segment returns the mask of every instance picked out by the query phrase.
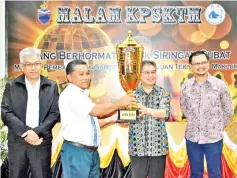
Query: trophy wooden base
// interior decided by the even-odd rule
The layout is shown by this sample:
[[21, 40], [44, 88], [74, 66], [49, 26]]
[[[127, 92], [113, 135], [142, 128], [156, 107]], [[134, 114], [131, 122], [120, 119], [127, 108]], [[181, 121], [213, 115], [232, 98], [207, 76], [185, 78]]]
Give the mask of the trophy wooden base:
[[136, 122], [138, 119], [139, 111], [137, 110], [129, 110], [121, 109], [119, 110], [118, 111], [118, 120], [116, 121], [117, 123], [130, 122]]

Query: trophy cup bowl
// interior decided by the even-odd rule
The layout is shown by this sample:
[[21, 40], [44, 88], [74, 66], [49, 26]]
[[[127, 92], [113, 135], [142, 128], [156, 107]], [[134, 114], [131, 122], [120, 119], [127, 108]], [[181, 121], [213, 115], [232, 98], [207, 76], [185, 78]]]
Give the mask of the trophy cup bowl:
[[[133, 93], [134, 89], [139, 85], [140, 81], [141, 66], [143, 57], [143, 51], [144, 49], [142, 45], [137, 43], [133, 37], [132, 39], [132, 34], [130, 30], [128, 33], [128, 37], [125, 39], [123, 43], [117, 45], [116, 49], [118, 66], [119, 68], [119, 75], [120, 83], [122, 87], [127, 93], [128, 94]], [[133, 122], [137, 120], [138, 114], [137, 104], [132, 104], [125, 108], [120, 108], [118, 112], [118, 122]]]

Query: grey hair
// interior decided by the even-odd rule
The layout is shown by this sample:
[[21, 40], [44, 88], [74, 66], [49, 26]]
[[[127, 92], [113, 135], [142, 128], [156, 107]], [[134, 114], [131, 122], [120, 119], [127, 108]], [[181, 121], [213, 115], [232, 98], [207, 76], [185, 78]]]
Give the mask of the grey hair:
[[38, 55], [40, 60], [41, 60], [40, 56], [41, 54], [41, 50], [33, 47], [26, 47], [28, 48], [24, 48], [19, 54], [20, 59], [20, 63], [24, 63], [24, 57], [27, 56], [34, 55]]

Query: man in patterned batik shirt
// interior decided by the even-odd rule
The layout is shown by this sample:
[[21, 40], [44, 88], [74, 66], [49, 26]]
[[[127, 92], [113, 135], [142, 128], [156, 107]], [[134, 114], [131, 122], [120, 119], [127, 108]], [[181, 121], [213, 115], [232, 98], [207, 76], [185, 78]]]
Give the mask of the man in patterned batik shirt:
[[137, 101], [139, 104], [140, 113], [140, 117], [138, 121], [130, 124], [129, 135], [129, 153], [131, 160], [131, 165], [133, 178], [147, 178], [147, 176], [150, 178], [163, 178], [164, 176], [165, 165], [166, 155], [168, 152], [168, 139], [166, 131], [165, 121], [169, 118], [170, 110], [170, 96], [168, 92], [164, 89], [156, 85], [156, 64], [152, 61], [143, 61], [142, 65], [141, 80], [141, 85], [136, 89], [135, 93]]
[[187, 119], [187, 126], [185, 135], [186, 139], [187, 152], [191, 167], [191, 178], [202, 178], [204, 169], [204, 154], [206, 158], [209, 178], [222, 178], [221, 169], [221, 159], [223, 143], [223, 137], [222, 133], [224, 130], [234, 112], [232, 104], [232, 98], [224, 81], [212, 76], [208, 73], [209, 67], [209, 56], [203, 51], [198, 51], [191, 54], [189, 58], [189, 61], [194, 77], [190, 79], [182, 85], [181, 94], [181, 107], [183, 113]]

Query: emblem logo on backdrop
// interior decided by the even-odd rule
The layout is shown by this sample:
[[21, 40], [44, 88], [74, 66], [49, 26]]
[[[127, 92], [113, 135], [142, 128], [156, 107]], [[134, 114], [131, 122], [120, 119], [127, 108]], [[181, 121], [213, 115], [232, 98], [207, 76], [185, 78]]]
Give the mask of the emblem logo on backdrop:
[[205, 12], [205, 17], [207, 21], [211, 24], [216, 25], [220, 24], [224, 21], [225, 17], [225, 11], [223, 7], [221, 5], [217, 4], [212, 4], [208, 6]]
[[46, 0], [44, 0], [43, 4], [39, 7], [41, 8], [39, 10], [38, 8], [37, 17], [36, 23], [40, 26], [45, 27], [49, 27], [47, 26], [51, 25], [52, 22], [51, 17], [51, 12], [48, 8], [48, 2], [47, 4]]

